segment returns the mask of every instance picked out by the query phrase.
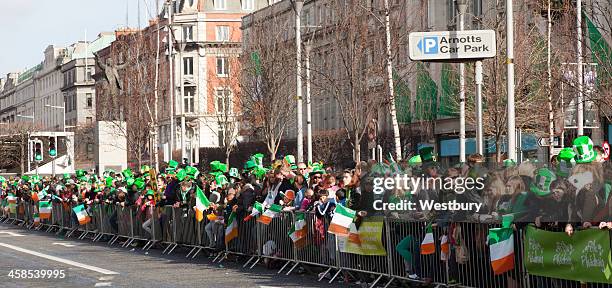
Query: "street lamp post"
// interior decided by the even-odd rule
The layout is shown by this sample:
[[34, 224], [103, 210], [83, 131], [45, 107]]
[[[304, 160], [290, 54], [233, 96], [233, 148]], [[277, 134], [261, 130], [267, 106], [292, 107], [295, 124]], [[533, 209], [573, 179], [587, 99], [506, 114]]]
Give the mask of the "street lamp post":
[[296, 37], [295, 35], [296, 51], [296, 83], [297, 113], [297, 162], [303, 162], [303, 123], [302, 100], [301, 58], [302, 51], [301, 50], [301, 11], [303, 7], [303, 0], [294, 0], [295, 16], [295, 29]]
[[[514, 85], [514, 62], [513, 64], [514, 57], [513, 44], [514, 40], [513, 17], [513, 5], [512, 0], [506, 0], [506, 21], [507, 37], [506, 41], [507, 47], [507, 58], [506, 62], [507, 66], [507, 127], [508, 149], [507, 147], [508, 155], [508, 159], [515, 161], [517, 161], [516, 140], [515, 112]], [[500, 147], [496, 148], [500, 150]]]

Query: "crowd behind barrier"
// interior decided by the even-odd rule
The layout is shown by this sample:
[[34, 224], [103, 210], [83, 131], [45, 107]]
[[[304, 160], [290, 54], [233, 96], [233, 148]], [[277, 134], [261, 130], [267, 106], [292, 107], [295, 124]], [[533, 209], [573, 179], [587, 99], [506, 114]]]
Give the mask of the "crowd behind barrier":
[[[253, 154], [241, 172], [218, 161], [211, 162], [208, 170], [171, 161], [159, 171], [145, 165], [138, 170], [104, 171], [101, 176], [80, 169], [73, 175], [49, 178], [38, 175], [6, 178], [0, 176], [1, 221], [33, 229], [125, 247], [139, 247], [144, 250], [161, 249], [163, 255], [185, 250], [187, 259], [206, 254], [216, 262], [239, 261], [245, 269], [261, 265], [285, 274], [302, 273], [313, 274], [319, 281], [367, 284], [371, 287], [402, 287], [411, 283], [466, 287], [609, 287], [612, 283], [609, 230], [612, 224], [612, 170], [589, 138], [579, 137], [549, 163], [503, 161], [504, 167], [487, 167], [481, 154], [470, 155], [466, 164], [446, 167], [436, 162], [432, 147], [424, 147], [408, 161], [394, 161], [353, 163], [339, 170], [316, 163], [297, 163], [291, 154], [264, 167], [262, 154]], [[553, 264], [544, 262], [544, 246], [554, 244], [533, 241], [533, 227], [557, 232], [583, 250], [565, 253], [564, 248], [556, 248]], [[459, 205], [460, 209], [433, 209], [417, 205], [415, 209], [393, 210], [408, 203], [430, 203]], [[401, 186], [409, 180], [423, 184], [432, 179], [433, 186]], [[565, 271], [569, 262], [576, 270], [564, 275], [549, 270]], [[379, 210], [376, 203], [388, 205]]]
[[[345, 278], [368, 283], [370, 287], [403, 287], [409, 283], [423, 282], [458, 287], [610, 287], [610, 284], [596, 283], [585, 283], [530, 275], [522, 265], [523, 229], [517, 228], [518, 235], [515, 239], [515, 268], [501, 275], [494, 275], [491, 268], [486, 240], [486, 231], [499, 224], [473, 223], [445, 223], [434, 227], [433, 232], [435, 240], [447, 232], [452, 224], [455, 232], [460, 226], [462, 244], [455, 245], [445, 259], [439, 246], [432, 255], [420, 255], [418, 245], [420, 241], [412, 242], [414, 261], [409, 264], [396, 250], [397, 245], [408, 235], [421, 240], [426, 232], [426, 223], [401, 219], [394, 217], [385, 217], [381, 242], [387, 254], [380, 256], [369, 256], [340, 252], [337, 248], [338, 242], [333, 234], [325, 233], [324, 241], [315, 241], [315, 213], [308, 213], [306, 219], [308, 229], [307, 244], [299, 248], [292, 243], [286, 232], [293, 221], [294, 213], [284, 212], [274, 218], [268, 226], [253, 219], [239, 222], [238, 237], [221, 247], [209, 242], [204, 227], [211, 222], [207, 219], [198, 222], [193, 213], [179, 215], [180, 209], [169, 206], [159, 207], [152, 212], [150, 231], [141, 227], [147, 217], [135, 211], [134, 207], [119, 207], [108, 204], [96, 204], [89, 207], [90, 223], [80, 225], [71, 207], [60, 203], [53, 203], [53, 212], [49, 218], [35, 221], [36, 204], [30, 201], [18, 201], [15, 211], [1, 210], [0, 221], [33, 229], [94, 241], [106, 241], [110, 246], [121, 242], [123, 247], [133, 246], [137, 243], [144, 251], [156, 247], [169, 254], [177, 247], [187, 248], [186, 258], [194, 258], [203, 251], [214, 256], [213, 262], [221, 262], [230, 257], [239, 256], [244, 267], [251, 268], [262, 263], [287, 275], [301, 269], [318, 272], [319, 280], [332, 283], [335, 279]], [[419, 278], [412, 278], [409, 274], [417, 274]]]

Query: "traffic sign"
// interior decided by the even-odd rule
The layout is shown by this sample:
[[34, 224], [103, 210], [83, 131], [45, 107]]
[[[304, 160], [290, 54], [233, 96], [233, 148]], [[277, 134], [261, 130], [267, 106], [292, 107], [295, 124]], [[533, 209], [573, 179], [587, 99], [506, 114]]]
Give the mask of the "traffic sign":
[[477, 59], [490, 58], [496, 56], [496, 35], [494, 30], [467, 30], [463, 31], [445, 31], [423, 32], [414, 32], [409, 34], [409, 56], [411, 60], [421, 60], [425, 61], [438, 60], [469, 59]]

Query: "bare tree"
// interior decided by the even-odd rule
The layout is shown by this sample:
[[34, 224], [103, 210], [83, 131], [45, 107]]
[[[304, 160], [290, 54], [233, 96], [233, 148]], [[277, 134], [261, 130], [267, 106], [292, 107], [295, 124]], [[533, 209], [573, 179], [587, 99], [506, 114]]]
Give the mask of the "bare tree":
[[241, 110], [242, 118], [246, 124], [243, 131], [251, 131], [253, 136], [264, 140], [272, 160], [274, 161], [282, 138], [295, 115], [295, 85], [294, 80], [295, 70], [294, 66], [295, 48], [289, 38], [291, 18], [275, 15], [271, 11], [270, 15], [260, 15], [263, 19], [253, 19], [256, 14], [250, 18], [252, 26], [249, 30], [249, 35], [244, 35], [245, 39], [240, 64], [242, 68], [240, 86], [240, 97], [235, 98]]
[[27, 172], [26, 168], [29, 160], [27, 156], [28, 154], [28, 141], [29, 133], [40, 128], [40, 127], [28, 121], [25, 122], [2, 123], [0, 126], [0, 168], [4, 169], [13, 170], [18, 167], [19, 172], [23, 174]]

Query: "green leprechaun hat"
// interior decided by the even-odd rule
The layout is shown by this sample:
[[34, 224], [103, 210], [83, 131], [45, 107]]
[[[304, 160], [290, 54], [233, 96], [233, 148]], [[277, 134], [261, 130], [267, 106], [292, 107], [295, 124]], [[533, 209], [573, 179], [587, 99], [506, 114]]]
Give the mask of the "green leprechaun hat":
[[249, 158], [253, 161], [255, 165], [259, 167], [263, 167], [263, 162], [264, 154], [261, 153], [257, 153], [253, 155]]
[[217, 160], [210, 162], [210, 174], [217, 172], [225, 173], [227, 170], [227, 165]]
[[283, 160], [284, 160], [284, 162], [288, 164], [292, 170], [298, 169], [297, 168], [295, 157], [294, 155], [286, 155]]
[[503, 161], [503, 165], [505, 168], [514, 167], [516, 166], [516, 161], [515, 161], [511, 159], [506, 159]]
[[131, 169], [128, 168], [122, 171], [123, 178], [124, 177], [126, 179], [133, 178], [133, 173]]
[[434, 156], [434, 152], [433, 154], [434, 148], [430, 146], [426, 146], [419, 149], [419, 154], [422, 162], [431, 162], [435, 161]]
[[174, 160], [170, 160], [168, 163], [168, 167], [166, 169], [166, 173], [174, 173], [178, 167], [179, 163], [178, 162]]
[[187, 177], [187, 173], [186, 169], [181, 169], [177, 172], [176, 176], [179, 181], [184, 181]]
[[146, 196], [150, 196], [148, 195], [154, 196], [155, 194], [153, 190], [149, 189], [148, 189], [145, 195]]
[[597, 155], [596, 151], [594, 150], [594, 146], [592, 140], [587, 136], [581, 136], [573, 140], [573, 149], [576, 154], [575, 157], [576, 163], [590, 163], [596, 159]]
[[196, 179], [199, 174], [199, 170], [196, 168], [192, 166], [188, 166], [183, 170], [187, 170], [186, 171], [187, 176], [191, 177], [191, 179]]
[[134, 180], [134, 186], [135, 184], [138, 190], [142, 190], [145, 186], [145, 180], [143, 178], [139, 177]]
[[552, 183], [557, 178], [553, 171], [547, 168], [540, 168], [537, 172], [536, 176], [534, 180], [530, 185], [530, 191], [538, 196], [543, 197], [548, 196], [551, 192], [550, 188]]
[[558, 155], [558, 163], [556, 169], [557, 167], [557, 174], [562, 177], [568, 177], [570, 174], [573, 167], [575, 163], [575, 158], [576, 154], [572, 148], [567, 147], [562, 149]]
[[244, 171], [248, 171], [247, 172], [252, 170], [253, 168], [257, 167], [257, 166], [253, 160], [250, 159], [246, 161], [244, 165]]
[[229, 183], [227, 178], [226, 176], [222, 174], [217, 174], [215, 178], [216, 183], [218, 186], [222, 186], [228, 183]]

